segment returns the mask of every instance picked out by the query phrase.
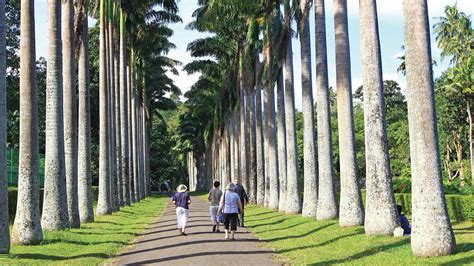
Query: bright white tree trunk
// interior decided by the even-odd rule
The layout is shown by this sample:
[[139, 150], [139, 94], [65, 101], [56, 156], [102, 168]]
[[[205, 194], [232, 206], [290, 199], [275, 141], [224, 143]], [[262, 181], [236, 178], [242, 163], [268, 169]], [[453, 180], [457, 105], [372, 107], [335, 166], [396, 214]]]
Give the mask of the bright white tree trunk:
[[317, 215], [316, 216], [318, 220], [324, 220], [333, 219], [338, 216], [338, 209], [336, 200], [336, 196], [334, 184], [333, 168], [332, 135], [330, 105], [328, 78], [327, 55], [325, 15], [325, 11], [324, 0], [316, 0], [315, 5], [315, 30], [316, 46], [315, 50], [316, 56], [316, 100], [317, 104], [318, 154], [319, 171], [318, 175], [319, 179]]
[[122, 197], [125, 205], [130, 205], [130, 190], [129, 157], [129, 148], [128, 137], [129, 139], [128, 130], [129, 126], [128, 113], [128, 100], [129, 102], [128, 93], [127, 64], [125, 36], [124, 29], [124, 16], [122, 11], [120, 11], [120, 61], [120, 67], [119, 71], [120, 81], [119, 83], [120, 87], [120, 115], [121, 137], [121, 152], [122, 178]]
[[364, 213], [358, 179], [356, 156], [354, 128], [353, 106], [352, 101], [351, 76], [350, 58], [349, 37], [347, 17], [347, 0], [334, 0], [334, 22], [336, 41], [336, 65], [338, 124], [339, 136], [340, 164], [340, 178], [341, 182], [339, 224], [342, 226], [355, 226], [364, 224]]
[[70, 228], [68, 213], [68, 204], [66, 190], [65, 160], [63, 117], [63, 92], [62, 73], [61, 24], [61, 0], [50, 0], [48, 3], [48, 39], [49, 43], [47, 73], [46, 102], [46, 143], [45, 166], [45, 173], [44, 194], [42, 216], [41, 224], [43, 229], [50, 230], [61, 230]]
[[109, 150], [109, 144], [110, 136], [109, 138], [108, 111], [108, 93], [106, 43], [107, 41], [105, 32], [106, 28], [105, 14], [104, 5], [105, 5], [104, 0], [100, 0], [100, 20], [99, 25], [100, 29], [99, 46], [99, 117], [100, 121], [99, 142], [99, 194], [96, 214], [101, 215], [109, 214], [112, 212], [110, 191]]
[[39, 156], [38, 133], [38, 113], [37, 96], [36, 73], [35, 33], [34, 4], [34, 0], [21, 0], [20, 35], [20, 78], [20, 132], [19, 141], [20, 145], [17, 208], [12, 233], [12, 243], [19, 245], [30, 245], [39, 244], [43, 238], [42, 229], [40, 221], [39, 200]]
[[438, 256], [451, 254], [455, 249], [455, 240], [447, 210], [441, 172], [436, 114], [433, 84], [431, 50], [427, 0], [403, 0], [405, 57], [407, 78], [407, 94], [411, 165], [412, 175], [412, 226], [411, 247], [415, 256], [424, 257]]
[[293, 59], [293, 54], [291, 38], [289, 34], [287, 41], [287, 50], [284, 65], [285, 91], [285, 108], [286, 130], [286, 142], [287, 164], [287, 183], [286, 206], [286, 212], [292, 214], [298, 214], [301, 210], [301, 204], [298, 180], [298, 155], [296, 133], [295, 105], [294, 88]]
[[286, 210], [287, 181], [287, 162], [286, 131], [285, 110], [285, 106], [283, 76], [283, 72], [284, 71], [280, 70], [278, 75], [277, 84], [277, 143], [279, 174], [279, 203], [278, 208], [281, 212]]
[[309, 16], [301, 24], [303, 28], [300, 34], [302, 74], [302, 103], [304, 126], [304, 138], [303, 136], [304, 146], [303, 150], [304, 154], [304, 194], [302, 212], [303, 217], [316, 217], [316, 212], [318, 196], [318, 180], [315, 131], [314, 118], [313, 93], [312, 85], [311, 62], [310, 27]]
[[77, 118], [75, 70], [74, 29], [74, 5], [73, 0], [62, 0], [62, 10], [63, 14], [62, 19], [63, 58], [63, 85], [64, 101], [63, 105], [64, 113], [64, 143], [67, 190], [67, 195], [69, 220], [71, 228], [80, 228], [80, 222], [78, 200], [78, 196], [77, 153]]
[[[94, 222], [92, 185], [91, 166], [91, 133], [90, 118], [89, 73], [89, 45], [88, 22], [87, 14], [84, 19], [80, 47], [80, 53], [78, 63], [78, 85], [79, 89], [78, 108], [78, 117], [79, 121], [78, 126], [78, 198], [80, 219], [81, 223]], [[85, 2], [84, 10], [81, 12], [87, 13], [89, 3]]]
[[366, 160], [366, 186], [365, 231], [366, 235], [392, 235], [395, 228], [400, 226], [400, 222], [398, 213], [392, 188], [392, 184], [385, 115], [386, 114], [383, 88], [382, 65], [381, 59], [377, 15], [376, 0], [360, 0], [359, 4], [360, 14], [361, 48], [363, 75], [364, 115]]

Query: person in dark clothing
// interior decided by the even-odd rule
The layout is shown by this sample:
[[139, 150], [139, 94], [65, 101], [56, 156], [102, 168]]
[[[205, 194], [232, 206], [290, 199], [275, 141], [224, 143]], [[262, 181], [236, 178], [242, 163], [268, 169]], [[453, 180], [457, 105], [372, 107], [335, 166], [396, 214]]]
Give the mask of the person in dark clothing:
[[239, 214], [239, 226], [241, 227], [245, 227], [244, 224], [244, 207], [248, 202], [248, 197], [246, 192], [244, 188], [241, 184], [239, 184], [238, 180], [234, 180], [233, 182], [236, 186], [235, 191], [239, 196], [241, 201], [242, 206], [242, 210]]
[[404, 214], [402, 214], [402, 207], [401, 205], [397, 205], [397, 209], [399, 214], [400, 220], [400, 224], [404, 231], [404, 235], [410, 235], [411, 233], [411, 228], [410, 224], [408, 220]]
[[190, 195], [185, 191], [187, 191], [187, 187], [183, 184], [182, 184], [178, 186], [177, 191], [172, 198], [172, 203], [176, 206], [177, 224], [178, 230], [180, 235], [186, 236], [187, 235], [185, 231], [189, 216], [189, 205], [191, 204], [191, 200]]

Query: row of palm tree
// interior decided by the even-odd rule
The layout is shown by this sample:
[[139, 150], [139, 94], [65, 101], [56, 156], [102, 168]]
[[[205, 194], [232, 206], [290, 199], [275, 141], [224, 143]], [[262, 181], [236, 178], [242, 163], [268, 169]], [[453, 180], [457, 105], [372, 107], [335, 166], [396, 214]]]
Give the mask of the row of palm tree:
[[[225, 1], [209, 0], [200, 2], [200, 6], [194, 13], [195, 21], [188, 26], [196, 30], [216, 33], [212, 37], [196, 40], [187, 47], [193, 57], [211, 56], [212, 59], [197, 60], [184, 67], [190, 73], [201, 72], [201, 77], [186, 95], [186, 113], [181, 116], [182, 151], [187, 152], [191, 189], [207, 189], [210, 185], [210, 177], [225, 184], [237, 178], [249, 192], [251, 202], [289, 213], [296, 213], [322, 220], [338, 218], [342, 227], [363, 225], [367, 235], [392, 235], [399, 222], [392, 186], [387, 140], [379, 33], [375, 0], [363, 0], [359, 1], [363, 74], [366, 163], [366, 203], [364, 212], [357, 168], [351, 81], [350, 49], [346, 0], [334, 0], [334, 20], [337, 87], [337, 105], [340, 159], [340, 200], [337, 206], [332, 158], [330, 111], [324, 0], [277, 1], [273, 0], [251, 1]], [[455, 241], [446, 207], [441, 174], [433, 92], [427, 2], [422, 0], [404, 0], [404, 9], [407, 85], [413, 189], [413, 221], [412, 248], [415, 255], [424, 257], [450, 254], [454, 251]], [[293, 36], [292, 21], [296, 22], [301, 51], [302, 84], [304, 128], [304, 195], [301, 203], [298, 180], [294, 96], [294, 83], [291, 40]], [[317, 147], [314, 120], [312, 66], [309, 13], [313, 5], [315, 14], [316, 58]], [[275, 84], [278, 104], [275, 109]], [[263, 91], [263, 108], [260, 102]]]
[[[148, 128], [151, 114], [166, 104], [165, 92], [180, 92], [166, 75], [168, 70], [176, 72], [175, 66], [178, 62], [166, 57], [166, 53], [175, 46], [168, 40], [172, 33], [166, 23], [180, 21], [176, 1], [130, 1], [100, 0], [95, 3], [100, 13], [89, 12], [89, 0], [48, 0], [48, 54], [46, 100], [46, 146], [44, 196], [41, 214], [39, 203], [39, 181], [38, 112], [35, 71], [35, 41], [34, 0], [21, 0], [20, 95], [20, 148], [18, 194], [18, 201], [12, 234], [12, 243], [19, 245], [34, 245], [43, 241], [43, 230], [61, 230], [80, 227], [80, 223], [94, 222], [91, 167], [91, 153], [90, 60], [88, 15], [99, 16], [99, 115], [100, 119], [99, 166], [99, 191], [96, 215], [106, 215], [139, 201], [150, 195]], [[2, 160], [0, 183], [0, 231], [0, 253], [8, 253], [10, 245], [6, 175], [6, 160]], [[1, 147], [0, 156], [6, 156], [6, 118], [5, 79], [3, 74], [0, 85]], [[5, 1], [0, 1], [0, 16], [0, 71], [5, 71]]]

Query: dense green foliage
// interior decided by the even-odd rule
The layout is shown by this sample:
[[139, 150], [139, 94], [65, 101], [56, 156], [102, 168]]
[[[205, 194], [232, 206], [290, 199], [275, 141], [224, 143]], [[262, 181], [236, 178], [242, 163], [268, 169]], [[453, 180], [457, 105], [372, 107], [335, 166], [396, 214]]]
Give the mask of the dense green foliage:
[[35, 246], [12, 246], [11, 255], [0, 256], [0, 264], [4, 265], [29, 264], [68, 265], [98, 265], [117, 254], [124, 246], [129, 245], [131, 240], [142, 232], [156, 218], [157, 214], [161, 214], [167, 205], [169, 198], [163, 195], [149, 197], [131, 206], [124, 207], [119, 211], [111, 215], [97, 217], [94, 223], [82, 224], [80, 229], [73, 229], [65, 231], [45, 231], [44, 239], [41, 245]]
[[382, 263], [386, 265], [411, 265], [432, 264], [455, 265], [472, 263], [472, 245], [474, 245], [474, 236], [472, 232], [472, 222], [454, 223], [454, 231], [456, 235], [457, 247], [455, 255], [424, 259], [416, 258], [411, 252], [410, 241], [408, 237], [398, 238], [381, 236], [373, 237], [365, 236], [363, 227], [340, 228], [335, 220], [319, 222], [311, 218], [305, 218], [298, 215], [286, 215], [282, 213], [255, 206], [251, 206], [246, 209], [247, 225], [259, 238], [266, 242], [266, 246], [274, 250], [280, 259], [290, 264], [301, 265], [325, 265], [347, 263], [354, 265], [377, 265]]

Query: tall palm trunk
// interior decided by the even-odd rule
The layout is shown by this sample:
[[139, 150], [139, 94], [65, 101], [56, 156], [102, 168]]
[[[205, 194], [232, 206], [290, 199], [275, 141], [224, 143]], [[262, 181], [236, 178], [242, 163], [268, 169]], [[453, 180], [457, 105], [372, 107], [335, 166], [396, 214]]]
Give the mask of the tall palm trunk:
[[[311, 63], [310, 27], [309, 19], [309, 15], [303, 15], [306, 19], [300, 22], [300, 33], [302, 76], [302, 104], [304, 123], [304, 192], [302, 215], [305, 217], [316, 217], [316, 213], [318, 196], [318, 186], [317, 165], [315, 137], [314, 112], [312, 84]], [[303, 0], [301, 3], [301, 10], [304, 14], [305, 10], [309, 9], [307, 0]]]
[[90, 112], [89, 79], [89, 45], [88, 22], [88, 1], [82, 1], [82, 2], [83, 22], [80, 43], [80, 51], [78, 63], [78, 78], [79, 96], [78, 101], [79, 105], [78, 112], [79, 112], [78, 117], [79, 121], [78, 126], [78, 191], [79, 213], [81, 223], [94, 222], [92, 185], [91, 166], [91, 129]]
[[[245, 77], [243, 69], [245, 65], [242, 61], [239, 78], [240, 82], [239, 90], [240, 94], [240, 99], [239, 104], [240, 102], [239, 110], [240, 122], [239, 126], [240, 126], [239, 144], [240, 160], [240, 174], [239, 179], [243, 187], [248, 191], [249, 187], [248, 176], [248, 168], [247, 159], [249, 155], [247, 147], [248, 147], [248, 140], [245, 133], [247, 129], [248, 125], [247, 124], [245, 111], [246, 83]], [[243, 61], [245, 59], [240, 59]]]
[[250, 156], [249, 161], [249, 187], [248, 191], [249, 197], [249, 202], [252, 204], [256, 204], [257, 186], [257, 175], [256, 154], [257, 150], [256, 143], [256, 120], [255, 115], [256, 117], [255, 110], [255, 90], [251, 89], [251, 90], [247, 92], [247, 96], [246, 100], [247, 104], [246, 107], [246, 111], [248, 122], [249, 142], [248, 140]]
[[10, 250], [10, 239], [8, 209], [8, 191], [7, 168], [7, 151], [6, 147], [7, 143], [7, 123], [6, 88], [6, 37], [5, 32], [6, 30], [5, 25], [6, 21], [5, 12], [5, 0], [0, 0], [0, 254], [8, 254]]
[[68, 210], [70, 226], [73, 228], [80, 228], [80, 222], [78, 200], [78, 189], [77, 160], [78, 156], [77, 151], [77, 135], [76, 92], [74, 76], [75, 71], [74, 44], [74, 5], [73, 0], [62, 1], [62, 10], [63, 14], [62, 19], [63, 49], [63, 85], [64, 101], [63, 105], [64, 113], [64, 145], [67, 192]]
[[[268, 125], [266, 134], [267, 134], [268, 145], [269, 169], [269, 202], [268, 207], [272, 209], [277, 209], [279, 205], [279, 187], [278, 164], [276, 136], [275, 113], [275, 91], [273, 79], [269, 78], [266, 82], [265, 86], [265, 90], [267, 93], [267, 109]], [[273, 73], [273, 62], [272, 58], [273, 54], [271, 40], [270, 26], [268, 24], [266, 29], [267, 43], [264, 49], [264, 53], [268, 67], [268, 73]]]
[[[286, 211], [286, 212], [292, 214], [298, 214], [301, 210], [301, 202], [299, 193], [298, 174], [298, 155], [296, 135], [295, 103], [294, 90], [293, 58], [293, 54], [291, 36], [289, 33], [286, 42], [287, 40], [287, 48], [284, 65], [285, 91], [285, 102], [286, 136], [287, 175]], [[289, 12], [289, 7], [285, 6], [285, 12]]]
[[270, 194], [270, 177], [269, 173], [270, 169], [269, 144], [268, 137], [268, 122], [269, 118], [268, 111], [268, 92], [262, 87], [263, 95], [263, 112], [264, 119], [262, 127], [263, 134], [264, 138], [263, 145], [264, 169], [264, 206], [267, 207], [269, 206]]
[[42, 217], [42, 225], [43, 229], [52, 230], [60, 230], [69, 228], [70, 224], [68, 216], [68, 204], [66, 190], [65, 161], [63, 115], [63, 87], [61, 73], [62, 69], [61, 22], [61, 2], [58, 0], [50, 0], [48, 3], [48, 36], [49, 44], [47, 72], [46, 104], [46, 149], [45, 172], [44, 195]]
[[[114, 54], [114, 77], [115, 81], [114, 84], [115, 104], [114, 102], [115, 110], [115, 132], [116, 130], [115, 138], [116, 170], [116, 180], [117, 202], [119, 208], [124, 205], [123, 195], [122, 164], [121, 138], [122, 131], [121, 128], [121, 121], [120, 89], [120, 58], [118, 54], [121, 51], [116, 51]], [[114, 32], [116, 30], [114, 27]]]
[[339, 222], [340, 226], [351, 226], [362, 225], [364, 222], [364, 214], [360, 190], [359, 188], [355, 147], [354, 125], [351, 82], [350, 54], [349, 43], [349, 38], [347, 18], [347, 0], [334, 0], [334, 23], [336, 40], [336, 67], [337, 89], [338, 124], [339, 134], [339, 138], [341, 185]]
[[[133, 91], [132, 66], [127, 67], [128, 85], [127, 93], [128, 97], [128, 108], [127, 106], [128, 114], [128, 141], [129, 147], [128, 145], [129, 157], [129, 178], [130, 182], [129, 187], [130, 199], [131, 203], [136, 203], [135, 193], [134, 191], [136, 186], [134, 178], [135, 165], [134, 162], [133, 146], [132, 125], [133, 124], [132, 115], [132, 102], [134, 98]], [[133, 60], [130, 60], [132, 65]], [[133, 56], [133, 50], [132, 53]]]
[[451, 254], [455, 248], [455, 240], [450, 221], [447, 211], [443, 186], [440, 163], [436, 112], [435, 105], [432, 73], [428, 9], [426, 0], [403, 0], [405, 53], [407, 80], [407, 94], [412, 180], [412, 231], [411, 242], [412, 250], [415, 256], [424, 257], [438, 256]]
[[20, 145], [17, 205], [16, 213], [12, 233], [12, 243], [19, 245], [28, 245], [39, 244], [43, 238], [42, 229], [40, 221], [39, 202], [39, 156], [38, 133], [38, 116], [37, 93], [35, 61], [36, 60], [35, 45], [35, 35], [34, 4], [34, 0], [21, 0], [20, 31], [20, 108], [20, 134], [19, 141]]
[[235, 178], [235, 174], [234, 167], [235, 163], [234, 158], [234, 149], [235, 151], [234, 144], [234, 140], [235, 136], [234, 132], [235, 132], [234, 114], [232, 110], [230, 115], [229, 122], [229, 137], [230, 135], [229, 141], [230, 141], [229, 145], [230, 149], [230, 153], [229, 157], [230, 157], [230, 174], [231, 183]]
[[315, 51], [316, 55], [316, 94], [317, 110], [318, 146], [319, 180], [318, 195], [317, 220], [325, 220], [337, 218], [338, 212], [333, 176], [333, 169], [332, 136], [330, 107], [328, 78], [327, 55], [326, 35], [325, 12], [324, 0], [316, 0], [315, 5], [315, 29], [316, 47]]
[[133, 193], [136, 202], [140, 201], [139, 194], [140, 189], [139, 185], [139, 170], [137, 151], [137, 98], [135, 86], [134, 87], [135, 81], [134, 72], [132, 67], [132, 85], [131, 90], [132, 88], [131, 109], [131, 113], [132, 117], [131, 122], [132, 138], [132, 142], [133, 166], [134, 164], [133, 171], [133, 176], [134, 184]]
[[106, 43], [107, 41], [106, 37], [105, 2], [106, 0], [100, 0], [100, 18], [99, 27], [100, 29], [99, 44], [99, 111], [100, 126], [99, 137], [99, 193], [97, 209], [97, 215], [101, 215], [110, 214], [112, 211], [111, 204], [110, 185], [109, 156], [109, 144], [110, 136], [109, 138], [108, 111], [108, 93]]
[[279, 204], [278, 208], [281, 212], [286, 210], [287, 180], [287, 158], [286, 135], [285, 106], [284, 91], [283, 71], [282, 68], [279, 72], [277, 82], [277, 135], [278, 155], [279, 177]]
[[119, 207], [118, 205], [117, 182], [116, 159], [116, 131], [115, 124], [116, 126], [115, 115], [115, 78], [114, 55], [113, 32], [112, 15], [113, 11], [111, 2], [108, 9], [109, 13], [109, 17], [107, 35], [108, 59], [107, 57], [108, 65], [108, 69], [109, 77], [108, 75], [109, 89], [108, 88], [109, 96], [109, 117], [110, 131], [109, 136], [110, 140], [109, 145], [110, 169], [110, 173], [111, 207], [113, 212], [117, 211]]
[[121, 155], [122, 177], [121, 175], [122, 183], [122, 189], [124, 205], [130, 205], [130, 185], [129, 152], [129, 139], [128, 130], [129, 126], [128, 113], [128, 88], [126, 52], [125, 33], [125, 20], [124, 15], [122, 10], [120, 10], [120, 61], [119, 59], [120, 65], [120, 83], [119, 81], [120, 89], [120, 110], [121, 144]]
[[393, 192], [390, 168], [387, 134], [386, 135], [385, 105], [383, 89], [382, 66], [380, 50], [376, 4], [376, 0], [362, 0], [359, 2], [360, 8], [360, 19], [363, 77], [364, 101], [364, 116], [366, 160], [366, 201], [365, 224], [365, 233], [369, 235], [392, 235], [394, 229], [400, 225], [399, 219]]

